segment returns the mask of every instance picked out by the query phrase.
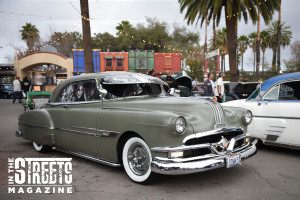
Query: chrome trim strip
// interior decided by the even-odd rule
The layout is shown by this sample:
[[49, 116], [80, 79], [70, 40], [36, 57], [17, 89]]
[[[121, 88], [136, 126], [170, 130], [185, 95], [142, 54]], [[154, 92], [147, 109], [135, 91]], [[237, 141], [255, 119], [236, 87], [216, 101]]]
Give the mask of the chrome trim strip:
[[271, 118], [286, 119], [296, 119], [294, 120], [300, 119], [300, 117], [294, 117], [280, 116], [265, 116], [257, 115], [253, 115], [253, 117], [262, 118]]
[[31, 127], [42, 128], [52, 130], [56, 129], [53, 127], [39, 126], [30, 124], [26, 124], [18, 122], [20, 123], [17, 124]]
[[283, 132], [281, 130], [277, 131], [279, 130], [265, 130], [269, 132], [279, 133]]
[[211, 146], [208, 144], [199, 144], [199, 145], [183, 146], [185, 145], [173, 147], [155, 147], [151, 148], [151, 151], [156, 152], [161, 152], [178, 151], [182, 151], [195, 149], [204, 148], [208, 148]]
[[91, 130], [96, 131], [96, 128], [80, 127], [78, 126], [72, 126], [72, 128], [75, 128], [87, 130]]
[[82, 131], [73, 130], [61, 128], [56, 128], [56, 130], [65, 131], [72, 132], [84, 135], [97, 136], [97, 134], [93, 133], [86, 132]]
[[110, 161], [103, 160], [99, 158], [85, 154], [72, 151], [57, 147], [56, 146], [56, 150], [70, 154], [80, 157], [87, 159], [103, 164], [108, 165], [114, 167], [120, 167], [121, 165], [121, 164], [109, 162]]
[[279, 126], [270, 126], [268, 127], [279, 128], [285, 128], [287, 127]]
[[72, 105], [88, 104], [93, 103], [102, 103], [102, 100], [97, 100], [93, 101], [86, 101], [70, 102], [50, 102], [45, 105], [55, 106], [59, 106]]

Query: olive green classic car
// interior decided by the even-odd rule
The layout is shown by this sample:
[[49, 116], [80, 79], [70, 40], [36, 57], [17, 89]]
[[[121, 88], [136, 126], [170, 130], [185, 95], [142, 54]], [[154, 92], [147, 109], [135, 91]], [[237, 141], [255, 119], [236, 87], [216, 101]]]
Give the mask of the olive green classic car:
[[102, 72], [82, 75], [70, 78], [59, 84], [52, 94], [48, 103], [37, 109], [25, 112], [19, 117], [19, 128], [16, 132], [17, 136], [32, 141], [36, 151], [43, 152], [55, 149], [115, 167], [123, 166], [128, 176], [136, 183], [147, 184], [153, 181], [157, 173], [172, 175], [195, 173], [223, 167], [232, 167], [240, 164], [245, 159], [255, 154], [256, 149], [247, 134], [247, 125], [252, 121], [252, 115], [250, 111], [240, 108], [222, 108], [220, 104], [200, 98], [176, 97], [167, 94], [164, 90], [165, 82], [157, 78], [142, 74], [123, 72]]

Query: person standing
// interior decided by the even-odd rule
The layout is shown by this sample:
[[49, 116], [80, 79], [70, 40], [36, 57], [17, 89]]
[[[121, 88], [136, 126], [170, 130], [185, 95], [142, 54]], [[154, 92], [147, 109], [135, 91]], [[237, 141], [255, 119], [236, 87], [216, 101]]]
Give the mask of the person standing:
[[156, 75], [156, 73], [154, 69], [150, 69], [148, 72], [148, 75], [155, 77]]
[[170, 89], [171, 88], [175, 88], [175, 78], [171, 76], [171, 73], [168, 69], [166, 72], [166, 81], [168, 84]]
[[27, 93], [30, 89], [31, 83], [28, 79], [28, 77], [25, 77], [22, 83], [22, 88], [27, 98]]
[[218, 96], [217, 94], [217, 100], [220, 104], [221, 103], [223, 102], [224, 92], [224, 86], [223, 79], [225, 76], [226, 75], [222, 72], [218, 74], [220, 75], [219, 76], [216, 82], [217, 92]]
[[204, 83], [204, 92], [205, 96], [210, 96], [214, 97], [215, 95], [215, 84], [212, 79], [213, 79], [213, 73], [208, 73], [208, 78]]
[[20, 79], [21, 78], [17, 76], [15, 80], [13, 82], [14, 93], [13, 96], [13, 102], [14, 104], [17, 97], [18, 95], [19, 103], [22, 103], [22, 89]]
[[196, 87], [198, 82], [197, 78], [195, 78], [193, 82], [192, 80], [192, 87]]

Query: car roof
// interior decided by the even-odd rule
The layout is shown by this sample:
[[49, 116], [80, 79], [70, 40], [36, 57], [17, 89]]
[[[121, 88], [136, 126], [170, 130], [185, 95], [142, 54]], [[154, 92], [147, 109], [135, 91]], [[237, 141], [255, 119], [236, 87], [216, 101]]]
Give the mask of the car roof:
[[261, 86], [261, 91], [265, 91], [273, 85], [280, 82], [284, 80], [291, 79], [295, 79], [300, 78], [300, 72], [296, 72], [294, 73], [290, 73], [276, 76], [269, 79], [264, 82]]
[[[68, 84], [74, 82], [88, 80], [96, 79], [99, 80], [105, 84], [130, 84], [149, 83], [167, 85], [169, 85], [167, 83], [160, 79], [155, 77], [140, 73], [131, 72], [119, 71], [112, 71], [108, 72], [104, 72], [92, 73], [84, 74], [77, 76], [71, 77], [65, 80], [58, 85], [53, 92], [50, 101], [54, 101], [56, 97], [61, 90], [63, 88]], [[112, 77], [118, 77], [116, 76], [122, 77], [124, 77], [119, 79], [115, 79]], [[126, 82], [126, 76], [128, 77], [132, 77], [131, 79], [127, 79], [128, 81]]]

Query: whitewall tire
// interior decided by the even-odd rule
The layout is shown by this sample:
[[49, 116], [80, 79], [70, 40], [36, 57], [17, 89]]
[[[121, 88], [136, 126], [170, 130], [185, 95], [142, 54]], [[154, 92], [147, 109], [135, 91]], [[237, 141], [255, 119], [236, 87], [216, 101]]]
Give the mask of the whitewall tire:
[[135, 182], [142, 184], [149, 184], [153, 182], [155, 178], [156, 173], [155, 175], [151, 170], [151, 166], [152, 158], [150, 150], [147, 144], [140, 138], [136, 137], [132, 137], [125, 143], [122, 154], [123, 165], [126, 172], [130, 179]]
[[43, 153], [47, 152], [51, 150], [51, 147], [44, 145], [37, 144], [36, 142], [33, 142], [33, 146], [35, 150], [41, 153]]

